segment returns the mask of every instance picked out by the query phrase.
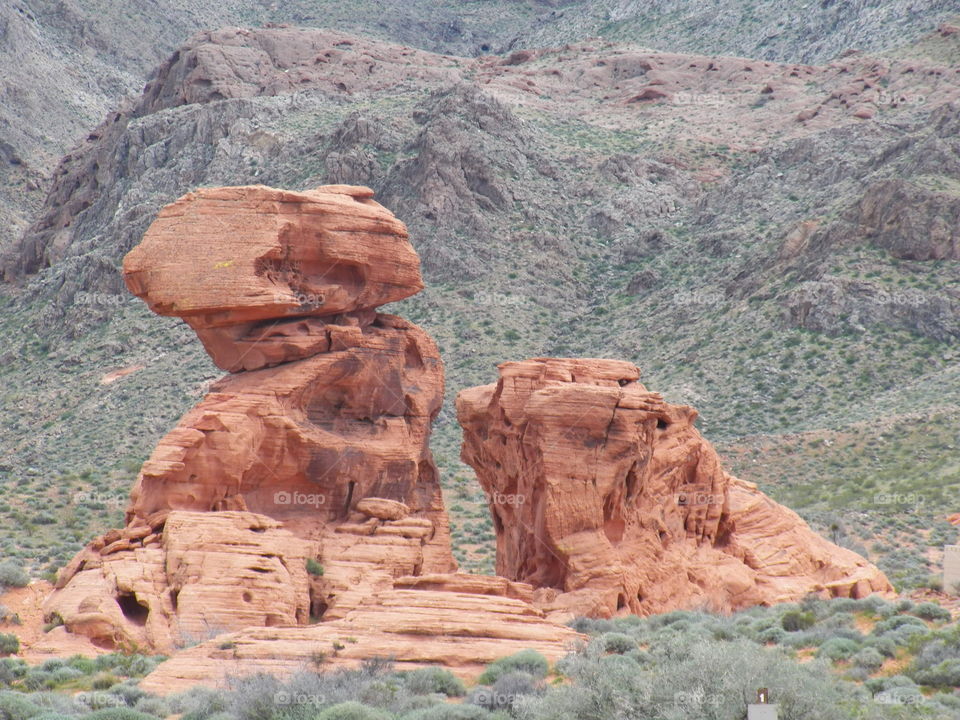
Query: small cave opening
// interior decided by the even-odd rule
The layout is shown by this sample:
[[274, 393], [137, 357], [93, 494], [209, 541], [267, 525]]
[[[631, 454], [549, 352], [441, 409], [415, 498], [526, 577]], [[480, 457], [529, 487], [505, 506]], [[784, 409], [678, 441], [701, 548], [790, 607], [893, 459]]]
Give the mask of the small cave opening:
[[659, 430], [663, 430], [667, 428], [668, 426], [668, 422], [662, 418], [658, 418], [657, 423], [657, 429]]
[[248, 591], [246, 591], [242, 593], [242, 598], [243, 602], [248, 603], [252, 602], [253, 598], [252, 594]]
[[352, 502], [354, 492], [356, 484], [356, 481], [349, 481], [347, 493], [343, 509], [342, 514], [345, 518], [349, 514]]
[[124, 617], [136, 625], [141, 626], [145, 626], [149, 613], [149, 608], [138, 600], [134, 593], [120, 593], [116, 598], [119, 606]]
[[169, 592], [169, 597], [172, 609], [175, 614], [178, 610], [178, 602], [179, 590], [175, 589], [171, 589]]
[[627, 607], [627, 600], [625, 594], [619, 593], [617, 601], [617, 610], [621, 610]]

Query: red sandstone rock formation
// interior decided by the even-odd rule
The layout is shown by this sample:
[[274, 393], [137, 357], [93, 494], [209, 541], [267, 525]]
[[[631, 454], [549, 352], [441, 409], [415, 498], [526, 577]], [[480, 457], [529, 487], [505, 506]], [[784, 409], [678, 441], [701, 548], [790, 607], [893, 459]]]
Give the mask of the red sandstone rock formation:
[[[368, 188], [328, 186], [300, 194], [263, 187], [223, 188], [193, 192], [164, 209], [123, 265], [127, 285], [158, 313], [182, 317], [195, 329], [217, 364], [231, 371], [160, 443], [144, 465], [132, 493], [125, 528], [96, 539], [64, 569], [46, 611], [60, 614], [68, 628], [107, 646], [134, 644], [169, 650], [183, 640], [251, 626], [298, 626], [315, 616], [343, 617], [375, 589], [390, 589], [396, 577], [455, 570], [437, 472], [428, 445], [430, 426], [442, 403], [443, 369], [435, 344], [420, 328], [400, 318], [375, 312], [378, 305], [412, 295], [422, 288], [418, 260], [402, 223], [374, 201]], [[323, 579], [309, 579], [304, 566], [311, 557], [326, 566]]]
[[809, 593], [856, 597], [893, 590], [884, 575], [866, 560], [819, 537], [793, 512], [767, 498], [753, 485], [725, 473], [715, 451], [694, 427], [695, 409], [669, 404], [639, 383], [639, 369], [630, 363], [610, 360], [535, 359], [501, 364], [498, 383], [462, 391], [457, 398], [458, 417], [464, 428], [463, 460], [473, 466], [487, 495], [497, 534], [497, 574], [537, 587], [536, 601], [557, 619], [574, 614], [608, 617], [618, 612], [644, 614], [704, 606], [723, 611], [798, 599]]
[[476, 677], [489, 662], [524, 649], [536, 649], [553, 662], [563, 656], [581, 636], [568, 627], [548, 621], [542, 612], [530, 604], [534, 588], [500, 578], [457, 574], [397, 578], [392, 587], [373, 593], [343, 618], [306, 627], [252, 628], [222, 636], [174, 655], [140, 683], [145, 690], [162, 693], [175, 692], [199, 684], [217, 685], [225, 676], [259, 672], [294, 672], [315, 661], [318, 651], [327, 653], [327, 664], [354, 665], [369, 657], [392, 657], [401, 671], [427, 665], [444, 665], [461, 677]]

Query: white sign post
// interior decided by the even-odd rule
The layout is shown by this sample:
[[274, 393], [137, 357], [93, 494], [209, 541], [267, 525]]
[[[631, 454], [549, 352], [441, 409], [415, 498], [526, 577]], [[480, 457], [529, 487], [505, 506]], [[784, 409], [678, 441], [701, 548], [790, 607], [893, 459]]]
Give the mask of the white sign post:
[[747, 716], [747, 720], [778, 720], [778, 706], [769, 702], [769, 692], [767, 688], [762, 688], [757, 690], [757, 703], [748, 704], [747, 708], [748, 712]]

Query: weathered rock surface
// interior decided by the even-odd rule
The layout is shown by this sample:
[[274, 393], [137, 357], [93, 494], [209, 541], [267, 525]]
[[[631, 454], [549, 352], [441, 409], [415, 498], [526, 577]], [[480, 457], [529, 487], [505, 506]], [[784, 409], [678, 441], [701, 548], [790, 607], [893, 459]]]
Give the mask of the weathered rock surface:
[[57, 586], [64, 589], [47, 599], [45, 613], [58, 612], [68, 631], [89, 637], [100, 647], [150, 647], [166, 651], [225, 632], [251, 626], [275, 626], [307, 624], [311, 599], [305, 559], [316, 556], [316, 547], [286, 530], [274, 519], [248, 512], [221, 512], [211, 513], [172, 511], [156, 527], [137, 523], [114, 533], [120, 537], [102, 548], [97, 541], [78, 555], [59, 577]]
[[532, 588], [498, 578], [453, 574], [426, 578], [426, 588], [417, 590], [421, 578], [399, 579], [397, 586], [367, 597], [364, 603], [341, 619], [308, 627], [286, 628], [253, 628], [224, 636], [178, 653], [141, 682], [145, 690], [161, 693], [175, 692], [199, 684], [217, 685], [225, 676], [258, 672], [289, 673], [316, 664], [319, 654], [325, 655], [322, 664], [330, 666], [355, 665], [367, 657], [393, 657], [399, 669], [441, 664], [463, 677], [475, 676], [492, 660], [527, 648], [537, 650], [553, 661], [562, 657], [581, 636], [567, 627], [550, 622], [531, 604], [510, 594], [512, 588], [529, 597]]
[[811, 592], [855, 598], [893, 589], [884, 575], [866, 560], [819, 537], [795, 513], [764, 496], [756, 487], [724, 472], [716, 452], [694, 427], [695, 409], [669, 404], [639, 383], [639, 369], [630, 363], [610, 360], [542, 358], [501, 364], [498, 383], [462, 391], [457, 398], [458, 417], [464, 428], [463, 460], [473, 466], [488, 497], [497, 536], [497, 572], [505, 577], [534, 585], [537, 604], [558, 618], [575, 614], [610, 616], [620, 611], [641, 614], [705, 606], [721, 611], [798, 599]]
[[[190, 640], [241, 628], [305, 625], [313, 617], [342, 617], [376, 591], [391, 589], [393, 578], [455, 570], [437, 472], [428, 445], [431, 423], [439, 411], [443, 392], [443, 367], [435, 344], [420, 328], [400, 318], [375, 312], [378, 305], [412, 295], [422, 288], [417, 255], [409, 244], [405, 226], [374, 200], [367, 188], [327, 186], [299, 194], [260, 186], [198, 190], [166, 208], [123, 264], [127, 285], [157, 313], [182, 317], [195, 329], [215, 362], [231, 371], [163, 438], [143, 466], [132, 492], [124, 527], [95, 540], [64, 569], [45, 611], [60, 614], [69, 630], [89, 636], [102, 646], [137, 645], [167, 650]], [[307, 560], [318, 561], [327, 569], [322, 578], [307, 576]]]
[[369, 309], [416, 294], [423, 288], [418, 257], [408, 240], [405, 225], [372, 198], [374, 192], [364, 187], [332, 185], [305, 192], [295, 192], [259, 186], [203, 189], [184, 196], [162, 210], [141, 241], [124, 259], [124, 278], [129, 289], [158, 314], [182, 317], [196, 330], [229, 327], [294, 316], [329, 316]]

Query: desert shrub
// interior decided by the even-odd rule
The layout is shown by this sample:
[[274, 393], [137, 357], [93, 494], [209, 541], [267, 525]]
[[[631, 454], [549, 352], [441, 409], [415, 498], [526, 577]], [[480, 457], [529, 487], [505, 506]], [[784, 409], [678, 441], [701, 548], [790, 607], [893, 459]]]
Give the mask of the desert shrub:
[[874, 696], [875, 701], [884, 705], [905, 706], [909, 708], [915, 708], [925, 703], [925, 698], [918, 687], [899, 686], [883, 690]]
[[642, 667], [652, 662], [653, 658], [647, 650], [636, 649], [627, 653], [623, 656], [632, 660]]
[[125, 705], [132, 707], [141, 699], [147, 696], [147, 693], [136, 685], [134, 680], [130, 680], [125, 682], [117, 684], [110, 688], [109, 693], [123, 701]]
[[895, 604], [896, 610], [899, 612], [908, 612], [913, 609], [914, 605], [913, 601], [908, 598], [903, 598], [898, 600]]
[[928, 628], [922, 619], [911, 615], [899, 615], [883, 620], [877, 623], [873, 629], [872, 634], [877, 636], [884, 635], [908, 625], [912, 625], [925, 632]]
[[23, 677], [30, 668], [25, 661], [20, 658], [5, 657], [0, 659], [0, 672], [5, 677], [9, 677], [12, 681]]
[[202, 687], [196, 687], [186, 691], [172, 695], [166, 698], [170, 714], [179, 714], [183, 716], [183, 720], [206, 720], [216, 714], [224, 712], [227, 708], [227, 701], [222, 692]]
[[861, 683], [869, 678], [871, 673], [867, 668], [859, 666], [853, 666], [848, 669], [844, 675], [845, 680]]
[[479, 684], [490, 685], [496, 682], [499, 677], [508, 673], [518, 671], [527, 673], [536, 678], [544, 678], [549, 671], [549, 664], [546, 658], [538, 652], [533, 650], [523, 650], [513, 655], [499, 659], [490, 664], [478, 680]]
[[931, 602], [925, 602], [918, 605], [913, 609], [912, 614], [925, 620], [934, 621], [948, 621], [952, 618], [950, 612], [939, 605]]
[[852, 658], [853, 664], [869, 671], [873, 671], [879, 668], [884, 663], [884, 656], [878, 649], [871, 647], [865, 647], [856, 652]]
[[892, 658], [896, 655], [897, 645], [891, 637], [880, 637], [870, 636], [864, 640], [864, 647], [876, 648], [882, 655]]
[[466, 690], [462, 682], [448, 670], [439, 668], [423, 668], [404, 673], [402, 677], [406, 688], [411, 692], [417, 694], [441, 693], [450, 697], [459, 697], [466, 694]]
[[24, 587], [30, 582], [30, 578], [21, 565], [12, 559], [8, 558], [0, 562], [0, 589], [7, 587]]
[[38, 669], [30, 669], [22, 680], [22, 682], [25, 688], [32, 691], [40, 690], [45, 688], [50, 689], [56, 686], [53, 673]]
[[912, 672], [912, 677], [917, 683], [925, 685], [942, 686], [951, 686], [955, 687], [960, 686], [960, 659], [948, 659], [932, 667]]
[[15, 654], [19, 652], [19, 640], [17, 636], [12, 634], [0, 633], [0, 656]]
[[619, 654], [625, 653], [636, 648], [638, 643], [629, 635], [622, 633], [613, 632], [607, 633], [601, 636], [606, 651]]
[[863, 599], [856, 601], [859, 605], [858, 609], [868, 610], [877, 614], [884, 614], [889, 609], [895, 609], [893, 604], [877, 594], [873, 594]]
[[42, 709], [32, 702], [24, 695], [20, 693], [9, 691], [4, 691], [0, 693], [0, 720], [28, 720], [41, 713]]
[[33, 703], [40, 707], [44, 715], [55, 713], [61, 716], [70, 716], [80, 713], [88, 712], [91, 708], [82, 702], [79, 697], [68, 693], [53, 691], [45, 691], [31, 694], [30, 698]]
[[491, 688], [482, 687], [475, 689], [467, 700], [469, 704], [478, 705], [492, 711], [504, 709], [510, 709], [519, 698], [530, 695], [537, 695], [540, 691], [538, 681], [529, 674], [524, 672], [511, 672], [501, 676]]
[[591, 635], [618, 631], [618, 626], [615, 621], [604, 619], [596, 619], [584, 617], [578, 617], [567, 624], [578, 632]]
[[857, 643], [846, 638], [831, 638], [823, 643], [818, 650], [816, 654], [817, 657], [824, 657], [835, 661], [850, 658], [860, 649]]
[[115, 676], [109, 673], [98, 673], [91, 681], [91, 687], [95, 690], [106, 690], [119, 683], [119, 679]]
[[149, 696], [139, 699], [134, 707], [136, 711], [160, 718], [165, 718], [172, 714], [169, 706], [165, 698]]
[[822, 660], [799, 665], [776, 649], [766, 648], [744, 639], [728, 642], [689, 640], [651, 650], [656, 660], [648, 668], [616, 667], [600, 658], [624, 661], [624, 657], [607, 656], [596, 643], [558, 663], [558, 669], [572, 679], [572, 683], [554, 687], [542, 696], [527, 696], [514, 705], [513, 711], [524, 720], [608, 720], [612, 718], [738, 718], [746, 715], [746, 698], [753, 697], [759, 677], [776, 694], [783, 719], [834, 720], [844, 715], [837, 710], [855, 701], [857, 696], [849, 687], [833, 677]]
[[374, 679], [364, 685], [355, 699], [365, 705], [382, 708], [392, 706], [398, 698], [406, 689], [397, 679]]
[[306, 562], [306, 569], [309, 574], [316, 577], [324, 576], [324, 568], [315, 558], [308, 558]]
[[786, 637], [786, 631], [781, 627], [771, 627], [763, 630], [757, 634], [757, 641], [763, 644], [773, 643], [776, 644], [780, 644]]
[[429, 708], [408, 713], [402, 716], [402, 720], [492, 720], [493, 716], [486, 710], [478, 705], [464, 704], [450, 704], [444, 703]]
[[52, 675], [55, 685], [59, 686], [71, 681], [84, 675], [82, 672], [72, 667], [66, 666], [58, 668], [52, 672]]
[[355, 701], [349, 701], [328, 707], [316, 716], [316, 720], [391, 720], [390, 715], [380, 710], [362, 704]]
[[153, 716], [135, 710], [131, 708], [121, 707], [112, 707], [94, 711], [85, 716], [83, 720], [156, 720]]
[[95, 661], [93, 659], [79, 655], [76, 655], [69, 658], [66, 662], [67, 666], [74, 668], [86, 675], [93, 674], [97, 669]]
[[137, 654], [112, 653], [99, 656], [93, 661], [97, 670], [111, 671], [116, 674], [128, 677], [142, 677], [151, 672], [164, 658], [160, 656], [148, 656]]
[[623, 673], [630, 672], [637, 673], [643, 670], [642, 666], [634, 659], [626, 655], [611, 655], [598, 658], [598, 660], [601, 666], [610, 669], [611, 672], [618, 673]]
[[807, 629], [813, 626], [816, 622], [816, 618], [812, 612], [806, 612], [799, 610], [791, 610], [783, 614], [781, 621], [781, 625], [784, 630], [788, 632], [794, 632]]

